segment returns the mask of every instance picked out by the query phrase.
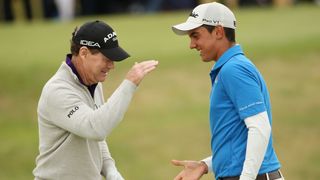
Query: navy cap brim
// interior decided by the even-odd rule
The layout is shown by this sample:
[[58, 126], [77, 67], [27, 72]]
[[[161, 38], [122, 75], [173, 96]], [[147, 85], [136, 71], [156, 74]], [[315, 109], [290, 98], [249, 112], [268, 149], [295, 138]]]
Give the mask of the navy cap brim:
[[98, 49], [102, 54], [108, 58], [113, 61], [120, 61], [124, 60], [129, 57], [131, 56], [124, 50], [120, 47], [114, 47], [116, 48], [102, 49]]

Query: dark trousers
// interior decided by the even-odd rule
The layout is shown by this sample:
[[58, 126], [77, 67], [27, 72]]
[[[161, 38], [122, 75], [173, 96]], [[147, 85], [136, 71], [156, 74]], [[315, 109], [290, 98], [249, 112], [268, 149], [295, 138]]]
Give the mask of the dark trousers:
[[[12, 1], [10, 0], [3, 0], [3, 8], [4, 16], [4, 20], [8, 22], [13, 21], [14, 21], [15, 18], [14, 15], [12, 8]], [[30, 0], [23, 0], [24, 12], [27, 20], [31, 21], [32, 19], [32, 10]]]

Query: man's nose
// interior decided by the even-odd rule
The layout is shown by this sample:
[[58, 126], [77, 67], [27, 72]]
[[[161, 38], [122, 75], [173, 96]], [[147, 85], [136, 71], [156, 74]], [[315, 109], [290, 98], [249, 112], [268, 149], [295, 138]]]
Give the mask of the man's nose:
[[192, 39], [190, 42], [189, 48], [190, 46], [190, 49], [192, 49], [196, 48], [196, 44]]

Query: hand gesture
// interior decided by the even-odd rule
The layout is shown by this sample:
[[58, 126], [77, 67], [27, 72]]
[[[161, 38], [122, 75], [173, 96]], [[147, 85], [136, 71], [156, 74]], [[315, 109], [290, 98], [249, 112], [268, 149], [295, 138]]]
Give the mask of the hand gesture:
[[176, 166], [182, 166], [185, 168], [173, 179], [176, 180], [199, 180], [202, 176], [208, 172], [208, 168], [206, 164], [204, 162], [194, 161], [189, 161], [185, 160], [183, 161], [175, 160], [170, 161]]
[[150, 72], [154, 70], [158, 64], [158, 61], [152, 60], [147, 60], [149, 61], [145, 61], [138, 63], [136, 62], [134, 66], [132, 67], [128, 73], [127, 72], [126, 79], [127, 79], [131, 81], [138, 86], [142, 80], [145, 76], [146, 75]]

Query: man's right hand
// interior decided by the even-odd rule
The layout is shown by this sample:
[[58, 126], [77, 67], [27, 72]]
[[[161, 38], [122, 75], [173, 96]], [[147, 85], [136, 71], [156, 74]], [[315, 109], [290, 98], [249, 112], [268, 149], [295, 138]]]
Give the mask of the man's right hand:
[[182, 166], [185, 168], [173, 179], [176, 180], [199, 180], [204, 174], [208, 173], [208, 169], [207, 165], [203, 162], [199, 161], [189, 161], [185, 160], [183, 161], [175, 160], [170, 161], [176, 166]]
[[146, 75], [150, 72], [154, 70], [158, 64], [158, 61], [154, 60], [147, 60], [149, 61], [145, 61], [138, 63], [136, 62], [134, 65], [127, 74], [126, 77], [127, 80], [129, 80], [138, 86], [144, 77]]

